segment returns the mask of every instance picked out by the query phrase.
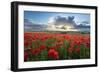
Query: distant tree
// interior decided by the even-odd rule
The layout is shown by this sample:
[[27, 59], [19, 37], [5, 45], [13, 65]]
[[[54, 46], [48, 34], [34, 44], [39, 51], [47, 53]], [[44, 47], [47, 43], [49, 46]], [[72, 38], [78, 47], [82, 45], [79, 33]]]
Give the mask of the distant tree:
[[83, 24], [89, 24], [89, 22], [87, 21], [82, 21]]
[[90, 23], [87, 21], [83, 21], [80, 23], [84, 26]]

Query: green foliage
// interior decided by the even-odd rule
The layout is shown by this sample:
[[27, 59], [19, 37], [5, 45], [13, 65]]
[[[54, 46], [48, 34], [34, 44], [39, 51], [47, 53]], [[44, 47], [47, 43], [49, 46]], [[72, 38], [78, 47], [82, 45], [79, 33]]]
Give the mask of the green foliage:
[[45, 43], [47, 47], [54, 46], [54, 44], [56, 40], [57, 39], [47, 39], [45, 42]]
[[78, 53], [74, 52], [71, 54], [71, 59], [80, 59], [80, 55]]
[[39, 56], [39, 60], [42, 61], [44, 61], [48, 59], [47, 54], [48, 56], [48, 51], [47, 50], [43, 50], [40, 54]]
[[33, 55], [29, 52], [29, 56], [28, 61], [35, 61], [35, 56]]
[[88, 49], [85, 45], [81, 45], [80, 50], [81, 48], [80, 53], [80, 58], [85, 59], [86, 58], [90, 58], [90, 49]]

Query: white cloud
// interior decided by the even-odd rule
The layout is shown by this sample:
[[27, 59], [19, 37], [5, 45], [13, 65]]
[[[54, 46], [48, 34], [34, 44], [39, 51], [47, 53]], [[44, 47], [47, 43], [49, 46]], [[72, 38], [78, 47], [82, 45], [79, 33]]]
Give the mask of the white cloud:
[[55, 17], [53, 16], [54, 17], [50, 17], [48, 21], [48, 23], [55, 23]]

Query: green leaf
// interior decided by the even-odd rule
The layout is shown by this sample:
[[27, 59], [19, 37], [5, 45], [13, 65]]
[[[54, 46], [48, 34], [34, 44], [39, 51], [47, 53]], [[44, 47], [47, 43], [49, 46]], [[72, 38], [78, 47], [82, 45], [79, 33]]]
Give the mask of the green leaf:
[[81, 59], [90, 58], [90, 49], [88, 47], [87, 49], [85, 45], [81, 45], [80, 50], [81, 48], [80, 53], [80, 57]]
[[47, 59], [48, 51], [47, 50], [43, 50], [40, 54], [39, 56], [39, 60], [42, 61], [48, 60]]
[[29, 52], [29, 56], [28, 61], [35, 61], [35, 56], [30, 53]]
[[75, 52], [73, 52], [71, 56], [71, 59], [80, 59], [80, 54], [79, 54]]
[[70, 44], [69, 45], [69, 41], [65, 40], [64, 39], [63, 45], [66, 49], [69, 48]]
[[62, 59], [67, 59], [68, 58], [68, 54], [66, 49], [62, 47], [63, 48], [58, 48], [57, 50], [59, 54], [59, 59], [64, 60]]

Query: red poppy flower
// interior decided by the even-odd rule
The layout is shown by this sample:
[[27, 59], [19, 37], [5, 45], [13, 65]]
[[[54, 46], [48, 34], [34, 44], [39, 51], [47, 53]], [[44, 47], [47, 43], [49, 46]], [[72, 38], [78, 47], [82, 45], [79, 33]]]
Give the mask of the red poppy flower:
[[46, 46], [45, 45], [41, 45], [40, 48], [40, 50], [42, 50], [46, 49]]
[[27, 61], [28, 59], [28, 54], [25, 50], [24, 52], [24, 61]]
[[30, 49], [30, 51], [32, 54], [33, 55], [39, 55], [40, 53], [40, 49], [36, 48], [38, 49]]
[[50, 49], [48, 53], [48, 57], [55, 59], [58, 59], [59, 57], [58, 52], [53, 49]]
[[80, 51], [80, 48], [76, 48], [75, 50], [79, 55]]
[[29, 46], [29, 42], [25, 41], [24, 44], [25, 47], [28, 47]]
[[69, 47], [71, 48], [68, 48], [68, 52], [71, 53], [73, 52], [73, 48]]

